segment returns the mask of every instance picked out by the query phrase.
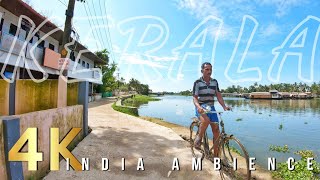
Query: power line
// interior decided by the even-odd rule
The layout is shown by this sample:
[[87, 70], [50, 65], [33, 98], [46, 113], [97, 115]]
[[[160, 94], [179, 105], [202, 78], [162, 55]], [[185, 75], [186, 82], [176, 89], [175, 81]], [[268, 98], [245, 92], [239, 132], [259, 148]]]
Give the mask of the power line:
[[[105, 29], [103, 30], [105, 31], [103, 31], [107, 39], [106, 38], [107, 42], [107, 43], [110, 48], [111, 49], [108, 38], [108, 36]], [[99, 0], [100, 9], [102, 17], [103, 17], [103, 11], [102, 10], [101, 5], [101, 1]], [[103, 21], [104, 19], [104, 18], [101, 20]]]
[[[107, 28], [109, 36], [110, 40], [109, 38], [110, 41], [112, 53], [110, 51], [111, 56], [113, 56], [113, 60], [115, 63], [115, 60], [113, 52], [114, 52], [112, 44], [111, 36], [109, 28], [108, 18], [106, 18], [107, 26]], [[106, 0], [104, 5], [106, 16], [107, 17], [108, 17], [107, 14], [108, 16], [106, 5]]]
[[66, 3], [65, 3], [60, 0], [58, 0], [60, 3], [67, 7]]
[[[95, 16], [97, 16], [95, 9], [94, 3], [92, 1], [92, 4]], [[101, 32], [101, 28], [99, 27], [99, 34], [100, 32], [101, 37], [103, 37]], [[98, 24], [99, 24], [99, 26], [101, 25], [100, 24], [98, 20], [99, 19], [96, 19]], [[104, 39], [103, 39], [105, 44], [108, 45], [108, 40], [106, 44]], [[100, 2], [100, 0], [99, 0], [99, 4]], [[100, 9], [101, 11], [101, 6]], [[102, 16], [102, 11], [101, 14]], [[106, 37], [107, 39], [107, 36]]]
[[[96, 19], [95, 19], [97, 22], [97, 24], [100, 36], [104, 44], [106, 44], [103, 37], [100, 29], [98, 20]], [[94, 14], [95, 14], [95, 17], [97, 17], [96, 11], [95, 10], [94, 3], [92, 2]], [[91, 15], [90, 9], [89, 7], [89, 11]]]
[[[93, 36], [96, 41], [97, 39], [97, 38], [94, 33], [91, 22], [90, 17], [92, 16], [89, 16], [87, 11], [86, 4], [84, 4], [84, 10], [86, 11], [86, 15], [87, 15], [90, 26], [92, 30], [93, 31], [91, 31]], [[97, 50], [99, 47], [97, 41], [96, 42]]]
[[[113, 60], [114, 63], [115, 61], [114, 54], [112, 53], [114, 53], [112, 44], [111, 37], [109, 29], [109, 25], [108, 20], [107, 12], [105, 4], [103, 5], [105, 6], [103, 6], [105, 10], [106, 18], [103, 18], [105, 21], [107, 25], [108, 35], [109, 33], [109, 39], [107, 34], [106, 37], [107, 35], [107, 40], [110, 45], [110, 50], [113, 52], [110, 52], [110, 55]], [[101, 1], [99, 0], [99, 2], [101, 13], [102, 13], [101, 5]], [[106, 31], [105, 32], [106, 34]]]

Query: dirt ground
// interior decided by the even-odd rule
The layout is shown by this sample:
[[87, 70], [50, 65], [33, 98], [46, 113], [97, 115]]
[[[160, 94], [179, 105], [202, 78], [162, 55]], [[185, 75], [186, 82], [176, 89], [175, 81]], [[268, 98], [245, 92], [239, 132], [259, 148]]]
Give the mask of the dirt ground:
[[[89, 104], [89, 125], [93, 131], [82, 141], [75, 148], [72, 152], [81, 163], [81, 158], [89, 158], [89, 162], [90, 170], [77, 172], [70, 168], [70, 172], [66, 170], [66, 160], [60, 161], [60, 170], [51, 172], [43, 179], [137, 179], [164, 179], [168, 178], [179, 179], [220, 179], [219, 171], [215, 171], [211, 162], [204, 160], [202, 163], [202, 171], [192, 171], [192, 155], [189, 147], [189, 143], [181, 138], [177, 129], [172, 129], [135, 117], [114, 111], [111, 107], [113, 100], [104, 100]], [[109, 170], [105, 171], [102, 170], [102, 158], [107, 158], [109, 161]], [[178, 158], [180, 171], [172, 171], [172, 167], [174, 158]], [[144, 170], [137, 170], [138, 163], [141, 168], [141, 161], [139, 162], [139, 158], [143, 158], [143, 164]], [[125, 158], [125, 170], [122, 172], [122, 158]]]
[[[186, 141], [188, 141], [190, 137], [190, 132], [189, 128], [184, 127], [179, 125], [168, 122], [155, 118], [145, 117], [141, 117], [141, 118], [154, 123], [167, 127], [171, 129]], [[256, 171], [251, 171], [252, 175], [251, 175], [253, 179], [259, 179], [264, 180], [273, 179], [271, 174], [270, 171], [264, 169], [258, 165], [255, 164]], [[238, 163], [239, 164], [245, 164], [245, 159], [235, 153], [232, 155], [235, 157], [237, 157]], [[210, 147], [212, 147], [212, 140], [210, 140], [209, 143], [210, 143]], [[190, 124], [192, 122], [191, 118], [190, 120]]]

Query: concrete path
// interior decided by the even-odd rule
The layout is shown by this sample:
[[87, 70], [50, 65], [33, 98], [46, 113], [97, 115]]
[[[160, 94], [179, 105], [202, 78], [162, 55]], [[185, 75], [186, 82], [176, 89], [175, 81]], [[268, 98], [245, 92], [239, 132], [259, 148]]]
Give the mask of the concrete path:
[[[60, 164], [60, 171], [51, 172], [43, 179], [137, 179], [164, 179], [168, 178], [177, 179], [220, 179], [219, 171], [213, 171], [213, 164], [204, 159], [202, 171], [192, 171], [192, 155], [188, 143], [170, 129], [138, 118], [115, 111], [111, 107], [111, 101], [102, 100], [98, 102], [90, 103], [89, 108], [89, 125], [93, 131], [82, 141], [78, 145], [72, 152], [80, 161], [83, 158], [90, 158], [90, 171], [83, 171], [79, 172], [71, 170], [65, 171], [66, 163], [63, 159]], [[108, 158], [109, 162], [109, 171], [101, 171], [101, 162], [102, 158]], [[180, 165], [180, 171], [171, 171], [174, 158], [178, 158]], [[139, 158], [143, 158], [144, 167], [145, 171], [137, 171], [137, 167]], [[122, 158], [125, 158], [125, 170], [121, 171], [122, 162]]]

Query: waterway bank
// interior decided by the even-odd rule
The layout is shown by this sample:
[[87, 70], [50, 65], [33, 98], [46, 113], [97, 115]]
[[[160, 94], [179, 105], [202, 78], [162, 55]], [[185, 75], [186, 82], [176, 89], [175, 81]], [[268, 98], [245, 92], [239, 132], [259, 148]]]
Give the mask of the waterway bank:
[[[145, 120], [171, 129], [183, 139], [189, 142], [190, 131], [189, 128], [179, 125], [162, 120], [164, 119], [150, 117], [144, 116], [142, 116], [138, 118], [140, 118]], [[252, 171], [252, 177], [256, 178], [257, 179], [272, 179], [272, 175], [271, 172], [265, 169], [258, 165], [255, 165], [256, 171]], [[212, 138], [209, 142], [211, 147], [212, 147]], [[243, 161], [243, 159], [239, 159], [239, 161]], [[190, 122], [191, 124], [191, 119]]]

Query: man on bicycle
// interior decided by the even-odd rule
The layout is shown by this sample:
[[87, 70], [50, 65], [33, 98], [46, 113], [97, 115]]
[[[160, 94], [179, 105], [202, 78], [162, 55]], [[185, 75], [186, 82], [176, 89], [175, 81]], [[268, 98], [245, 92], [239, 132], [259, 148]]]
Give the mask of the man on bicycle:
[[[200, 149], [201, 145], [201, 141], [206, 130], [209, 124], [210, 124], [215, 139], [219, 136], [219, 125], [217, 113], [207, 113], [204, 111], [208, 110], [208, 106], [212, 109], [209, 111], [215, 111], [214, 102], [214, 96], [216, 96], [220, 104], [224, 110], [230, 110], [231, 108], [226, 106], [220, 92], [217, 80], [211, 78], [212, 70], [212, 65], [208, 62], [204, 62], [201, 66], [202, 77], [194, 82], [193, 91], [193, 100], [195, 107], [196, 115], [201, 121], [199, 133], [195, 140], [194, 144], [195, 148]], [[214, 143], [214, 156], [218, 157], [218, 145]]]

